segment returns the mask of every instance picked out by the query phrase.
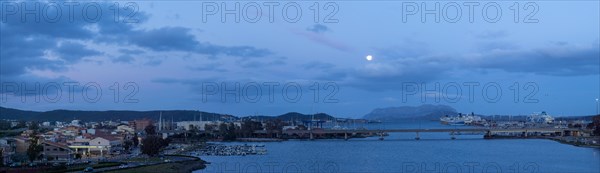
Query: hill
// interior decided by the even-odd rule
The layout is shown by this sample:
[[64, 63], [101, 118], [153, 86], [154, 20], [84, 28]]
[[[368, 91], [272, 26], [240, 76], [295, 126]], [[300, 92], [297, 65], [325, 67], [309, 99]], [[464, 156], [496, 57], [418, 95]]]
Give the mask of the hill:
[[375, 109], [371, 112], [363, 116], [364, 119], [371, 120], [378, 120], [388, 122], [410, 121], [413, 120], [439, 120], [440, 116], [448, 115], [453, 116], [458, 114], [456, 110], [450, 106], [444, 105], [436, 105], [427, 104], [419, 106], [403, 106], [397, 107], [379, 108]]
[[200, 115], [205, 120], [217, 120], [222, 118], [231, 117], [227, 115], [189, 110], [166, 110], [144, 111], [111, 110], [107, 111], [90, 111], [68, 110], [56, 110], [41, 112], [21, 110], [9, 108], [0, 107], [0, 119], [10, 119], [30, 121], [69, 121], [74, 119], [78, 119], [84, 121], [94, 121], [115, 120], [128, 121], [136, 119], [148, 118], [158, 120], [161, 113], [164, 119], [170, 120], [172, 117], [174, 121], [179, 121], [199, 119]]
[[[311, 120], [313, 117], [311, 114], [305, 114], [294, 112], [290, 112], [288, 113], [276, 116], [249, 116], [244, 118], [248, 118], [257, 119], [263, 120], [267, 120], [278, 119], [285, 121], [296, 120], [300, 121], [304, 121]], [[314, 115], [314, 118], [314, 119], [319, 120], [332, 120], [336, 118], [332, 116], [324, 113], [318, 113]]]
[[[9, 119], [31, 121], [70, 121], [74, 119], [85, 121], [98, 121], [113, 120], [128, 121], [138, 119], [148, 118], [158, 120], [161, 113], [162, 113], [163, 119], [177, 121], [188, 121], [201, 119], [206, 121], [210, 120], [239, 119], [236, 116], [198, 111], [190, 110], [165, 110], [143, 111], [114, 110], [104, 111], [91, 111], [69, 110], [55, 110], [42, 112], [21, 110], [9, 108], [0, 107], [0, 119]], [[285, 121], [290, 120], [310, 120], [312, 115], [311, 115], [292, 112], [276, 116], [247, 116], [250, 118], [265, 120], [280, 119]], [[325, 120], [328, 119], [334, 119], [333, 116], [323, 113], [315, 114], [315, 119]]]

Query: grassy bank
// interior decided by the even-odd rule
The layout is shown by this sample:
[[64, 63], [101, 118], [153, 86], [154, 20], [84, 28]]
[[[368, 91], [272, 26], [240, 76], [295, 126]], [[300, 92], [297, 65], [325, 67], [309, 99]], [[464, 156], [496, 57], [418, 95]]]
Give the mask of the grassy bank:
[[107, 171], [110, 173], [136, 173], [140, 172], [153, 173], [163, 173], [167, 172], [172, 173], [187, 173], [191, 172], [195, 170], [204, 169], [206, 166], [204, 162], [202, 161], [194, 160], [196, 161], [187, 161], [177, 162], [165, 163], [153, 165], [137, 167], [132, 168], [115, 170], [111, 171]]
[[96, 169], [108, 167], [118, 166], [123, 163], [117, 162], [102, 162], [97, 164], [91, 165], [78, 165], [66, 168], [60, 169], [55, 169], [51, 168], [47, 170], [43, 171], [45, 172], [54, 173], [65, 172], [69, 172], [82, 171], [86, 168], [89, 167]]
[[191, 172], [195, 170], [204, 169], [206, 166], [205, 161], [198, 159], [181, 161], [175, 162], [163, 163], [152, 165], [142, 166], [122, 169], [107, 171], [109, 173], [136, 173], [140, 172], [151, 173], [163, 173], [167, 172], [172, 173], [187, 173]]
[[600, 148], [600, 144], [588, 144], [575, 141], [571, 141], [561, 138], [550, 138], [550, 139], [563, 144], [573, 145], [579, 147], [583, 147], [596, 148]]

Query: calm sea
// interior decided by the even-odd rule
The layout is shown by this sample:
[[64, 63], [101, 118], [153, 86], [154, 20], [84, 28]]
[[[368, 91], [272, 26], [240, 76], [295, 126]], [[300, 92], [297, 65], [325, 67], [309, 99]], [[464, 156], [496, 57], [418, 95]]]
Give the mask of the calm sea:
[[[240, 156], [205, 156], [201, 159], [211, 162], [205, 170], [200, 170], [195, 172], [346, 172], [457, 172], [470, 173], [491, 172], [514, 173], [547, 172], [600, 172], [600, 149], [577, 147], [549, 140], [535, 139], [502, 139], [484, 140], [481, 135], [458, 135], [456, 140], [451, 140], [449, 133], [420, 133], [421, 140], [414, 140], [415, 134], [411, 133], [392, 133], [382, 141], [377, 138], [351, 139], [347, 141], [334, 139], [309, 141], [305, 140], [294, 140], [282, 142], [264, 143], [268, 151], [268, 155]], [[373, 129], [406, 128], [469, 128], [465, 127], [442, 126], [436, 122], [427, 122], [413, 123], [395, 123], [371, 124], [367, 127]], [[244, 143], [224, 143], [228, 145], [236, 145]]]

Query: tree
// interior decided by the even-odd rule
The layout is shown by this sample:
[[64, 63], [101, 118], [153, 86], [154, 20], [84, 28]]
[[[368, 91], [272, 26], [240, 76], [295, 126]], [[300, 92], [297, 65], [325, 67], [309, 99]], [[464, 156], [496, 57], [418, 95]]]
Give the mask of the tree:
[[217, 125], [209, 124], [205, 124], [205, 128], [204, 126], [205, 131], [210, 132], [215, 131], [217, 129], [216, 126]]
[[164, 145], [163, 142], [162, 138], [152, 135], [147, 137], [142, 140], [142, 145], [141, 150], [143, 154], [146, 154], [150, 156], [157, 156], [160, 150], [163, 146]]
[[124, 145], [123, 146], [126, 151], [129, 151], [133, 144], [134, 143], [130, 140], [126, 140], [125, 142], [124, 140]]
[[39, 123], [35, 121], [31, 121], [29, 125], [29, 130], [37, 131], [39, 128]]
[[218, 131], [219, 129], [219, 134], [220, 136], [224, 136], [226, 133], [228, 129], [228, 127], [226, 123], [221, 123], [219, 126]]
[[170, 138], [164, 139], [161, 138], [161, 143], [162, 147], [167, 147], [171, 141], [171, 139]]
[[139, 144], [139, 140], [137, 134], [138, 133], [135, 133], [133, 139], [132, 138], [133, 146], [133, 147], [137, 147]]
[[4, 157], [3, 155], [4, 151], [4, 148], [0, 148], [0, 166], [4, 166], [4, 159], [3, 161]]
[[252, 137], [252, 134], [253, 136], [255, 130], [263, 130], [262, 123], [254, 121], [248, 120], [249, 119], [245, 120], [244, 120], [241, 127], [240, 132], [241, 133], [243, 137]]
[[[274, 119], [276, 120], [270, 120], [266, 122], [265, 129], [268, 131], [266, 132], [272, 136], [270, 137], [275, 137], [281, 135], [282, 133], [283, 126], [286, 126], [290, 124], [288, 124], [279, 119]], [[301, 129], [306, 129], [306, 127], [302, 125], [297, 126]]]
[[42, 150], [43, 152], [43, 146], [39, 144], [39, 139], [36, 135], [35, 133], [32, 133], [30, 137], [30, 144], [27, 150], [27, 155], [30, 161], [32, 162], [38, 158]]
[[27, 127], [26, 125], [26, 121], [22, 120], [20, 121], [19, 121], [17, 125], [14, 127], [13, 128], [13, 129], [17, 129]]
[[11, 128], [11, 122], [4, 120], [0, 120], [0, 130], [7, 130]]
[[14, 153], [16, 154], [12, 154], [10, 157], [10, 160], [14, 162], [25, 162], [28, 158], [29, 157], [25, 154], [19, 153]]
[[221, 136], [222, 136], [224, 141], [232, 141], [236, 139], [235, 129], [235, 125], [232, 123], [221, 123], [219, 127], [219, 132]]
[[595, 126], [595, 129], [593, 129], [593, 133], [597, 136], [600, 136], [600, 115], [595, 115], [597, 116], [594, 116], [593, 120], [592, 124], [593, 122], [593, 126]]
[[144, 129], [147, 135], [155, 135], [156, 133], [156, 127], [153, 125], [149, 125], [144, 128], [146, 129]]

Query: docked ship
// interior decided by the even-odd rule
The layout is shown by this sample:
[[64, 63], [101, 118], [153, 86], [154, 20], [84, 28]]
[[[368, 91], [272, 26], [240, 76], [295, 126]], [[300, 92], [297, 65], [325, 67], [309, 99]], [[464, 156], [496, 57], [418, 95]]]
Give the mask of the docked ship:
[[460, 113], [456, 116], [450, 116], [446, 115], [440, 118], [440, 122], [443, 124], [450, 125], [471, 125], [481, 123], [484, 121], [481, 117], [473, 115], [475, 114], [473, 113], [465, 115], [461, 113]]
[[534, 113], [527, 117], [528, 122], [542, 124], [550, 124], [554, 122], [554, 118], [546, 113], [547, 112], [543, 111], [540, 113]]

